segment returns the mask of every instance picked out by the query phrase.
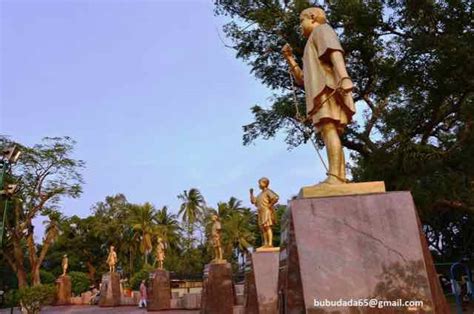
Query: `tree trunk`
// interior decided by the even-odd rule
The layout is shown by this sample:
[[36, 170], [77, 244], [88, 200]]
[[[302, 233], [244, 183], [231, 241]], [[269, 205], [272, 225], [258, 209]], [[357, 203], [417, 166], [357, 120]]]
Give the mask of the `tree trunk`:
[[40, 273], [40, 264], [38, 264], [33, 267], [31, 271], [32, 286], [36, 286], [41, 284]]
[[96, 268], [95, 268], [90, 260], [89, 259], [86, 263], [88, 269], [88, 273], [90, 281], [93, 283], [95, 283], [95, 280]]
[[13, 241], [14, 249], [14, 266], [18, 282], [18, 287], [21, 288], [28, 286], [26, 270], [25, 270], [23, 262], [24, 257], [22, 249], [20, 244], [18, 244], [15, 238]]

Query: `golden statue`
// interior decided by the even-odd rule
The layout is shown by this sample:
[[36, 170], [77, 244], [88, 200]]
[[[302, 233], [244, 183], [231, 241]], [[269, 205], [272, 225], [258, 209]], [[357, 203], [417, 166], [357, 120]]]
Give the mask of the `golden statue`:
[[109, 267], [109, 271], [112, 273], [113, 272], [115, 272], [115, 265], [117, 262], [117, 255], [114, 249], [114, 246], [110, 246], [110, 250], [106, 261]]
[[62, 276], [65, 276], [68, 268], [68, 259], [67, 254], [64, 254], [62, 260], [62, 269], [63, 271]]
[[291, 47], [287, 44], [282, 48], [282, 53], [288, 63], [296, 83], [305, 88], [307, 116], [312, 122], [317, 132], [321, 132], [324, 143], [326, 147], [329, 166], [326, 179], [319, 184], [342, 184], [347, 182], [346, 177], [345, 160], [340, 137], [343, 133], [347, 124], [351, 122], [352, 118], [356, 111], [352, 95], [353, 83], [347, 72], [344, 59], [344, 53], [336, 33], [327, 23], [324, 11], [319, 8], [309, 8], [302, 11], [300, 15], [300, 26], [303, 36], [308, 39], [304, 50], [303, 62], [304, 70], [299, 67], [293, 55]]
[[158, 243], [156, 249], [155, 255], [157, 262], [158, 260], [159, 266], [158, 264], [159, 269], [163, 269], [163, 264], [165, 257], [165, 245], [162, 238], [160, 236], [158, 239]]
[[266, 249], [273, 248], [273, 234], [272, 227], [275, 222], [275, 214], [274, 205], [278, 202], [279, 196], [273, 191], [269, 187], [270, 180], [264, 177], [258, 180], [259, 187], [262, 191], [256, 198], [253, 193], [253, 189], [250, 189], [250, 200], [252, 204], [256, 205], [258, 212], [258, 223], [262, 233], [263, 239], [263, 243], [262, 247], [258, 248], [257, 251]]
[[212, 262], [213, 263], [221, 263], [225, 262], [224, 258], [223, 257], [221, 239], [221, 223], [218, 216], [217, 215], [213, 215], [211, 216], [212, 224], [211, 235], [211, 239], [214, 250], [214, 258]]

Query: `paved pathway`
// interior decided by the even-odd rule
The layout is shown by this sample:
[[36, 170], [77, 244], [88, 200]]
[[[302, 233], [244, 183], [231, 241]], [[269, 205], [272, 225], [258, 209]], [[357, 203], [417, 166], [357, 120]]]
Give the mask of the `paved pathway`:
[[[41, 309], [41, 313], [48, 314], [53, 314], [66, 313], [71, 314], [106, 313], [115, 314], [117, 313], [144, 314], [148, 312], [144, 309], [140, 309], [136, 306], [124, 306], [109, 308], [104, 308], [97, 306], [91, 306], [86, 305], [82, 306], [47, 306]], [[180, 314], [198, 314], [200, 311], [192, 310], [170, 310], [166, 311], [149, 312], [152, 313]], [[11, 313], [9, 309], [0, 309], [0, 314], [6, 314]], [[15, 314], [21, 314], [17, 307], [13, 312]]]

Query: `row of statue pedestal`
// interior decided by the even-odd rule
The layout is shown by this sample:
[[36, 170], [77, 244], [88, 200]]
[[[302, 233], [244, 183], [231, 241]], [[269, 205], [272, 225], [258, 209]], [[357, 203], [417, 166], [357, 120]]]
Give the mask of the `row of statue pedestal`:
[[[245, 275], [245, 300], [242, 313], [256, 314], [293, 313], [394, 313], [401, 308], [335, 307], [317, 308], [314, 301], [358, 300], [362, 299], [423, 301], [423, 306], [410, 311], [414, 313], [449, 313], [449, 309], [438, 280], [431, 256], [422, 231], [410, 192], [392, 192], [386, 193], [318, 198], [295, 199], [290, 202], [289, 209], [282, 221], [280, 248], [252, 253]], [[235, 293], [231, 265], [227, 263], [210, 263], [205, 267], [201, 300], [201, 314], [235, 313]], [[170, 309], [171, 290], [168, 271], [158, 270], [153, 275], [148, 310]], [[99, 306], [116, 306], [120, 304], [119, 274], [113, 273], [104, 275]], [[60, 285], [70, 288], [70, 283], [65, 277]]]

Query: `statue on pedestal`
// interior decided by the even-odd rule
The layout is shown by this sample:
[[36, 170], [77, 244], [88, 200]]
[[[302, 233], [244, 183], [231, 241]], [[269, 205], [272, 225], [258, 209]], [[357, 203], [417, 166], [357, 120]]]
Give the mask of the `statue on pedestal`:
[[116, 272], [115, 271], [115, 266], [117, 262], [117, 255], [115, 251], [114, 250], [114, 246], [110, 246], [110, 250], [106, 261], [109, 267], [109, 269], [110, 273]]
[[269, 187], [270, 182], [268, 178], [262, 177], [258, 182], [261, 193], [256, 197], [254, 196], [252, 187], [250, 190], [250, 200], [252, 204], [256, 205], [258, 212], [258, 223], [262, 233], [263, 243], [262, 247], [256, 250], [269, 248], [273, 248], [273, 234], [272, 227], [275, 222], [275, 214], [274, 205], [278, 202], [279, 196], [273, 191]]
[[68, 259], [67, 254], [64, 254], [62, 260], [62, 269], [63, 271], [62, 276], [65, 276], [67, 272], [68, 266]]
[[214, 250], [214, 258], [212, 262], [210, 263], [222, 263], [226, 262], [223, 257], [221, 239], [221, 223], [218, 216], [216, 215], [212, 215], [211, 220], [212, 220], [211, 239]]
[[165, 245], [162, 238], [160, 236], [158, 239], [158, 243], [156, 249], [155, 255], [156, 259], [158, 262], [159, 263], [158, 266], [159, 269], [163, 269], [163, 264], [165, 257]]
[[344, 59], [344, 51], [340, 44], [337, 34], [327, 22], [325, 14], [322, 9], [314, 7], [303, 10], [300, 15], [300, 25], [303, 36], [308, 39], [305, 47], [303, 59], [304, 69], [300, 68], [293, 55], [291, 47], [287, 43], [282, 49], [283, 56], [287, 60], [292, 74], [297, 84], [304, 87], [306, 98], [306, 110], [308, 118], [315, 127], [317, 132], [321, 132], [324, 143], [326, 147], [329, 166], [326, 179], [320, 185], [347, 183], [344, 156], [340, 137], [343, 133], [346, 125], [350, 123], [356, 111], [352, 95], [353, 83], [347, 72]]

